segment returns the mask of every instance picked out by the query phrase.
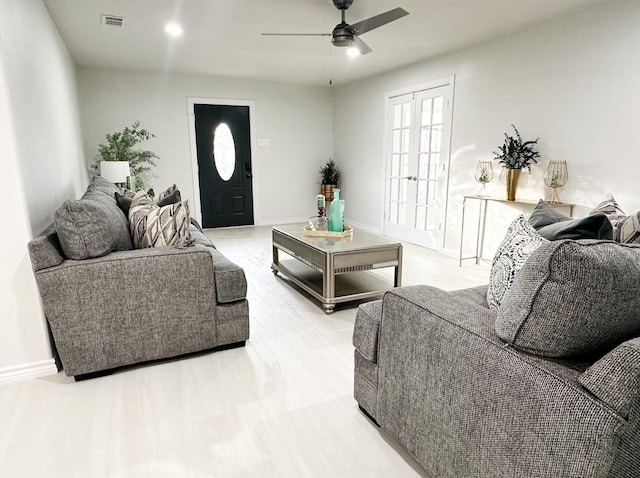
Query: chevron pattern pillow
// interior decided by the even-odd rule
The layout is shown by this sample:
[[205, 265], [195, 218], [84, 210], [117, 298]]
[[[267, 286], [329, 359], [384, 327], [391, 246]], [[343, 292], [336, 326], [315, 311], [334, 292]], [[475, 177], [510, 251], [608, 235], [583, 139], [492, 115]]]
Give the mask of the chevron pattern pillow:
[[133, 198], [129, 212], [129, 219], [134, 248], [160, 247], [179, 244], [184, 239], [189, 237], [190, 211], [188, 200], [183, 201], [161, 207], [156, 204], [144, 191], [139, 191]]

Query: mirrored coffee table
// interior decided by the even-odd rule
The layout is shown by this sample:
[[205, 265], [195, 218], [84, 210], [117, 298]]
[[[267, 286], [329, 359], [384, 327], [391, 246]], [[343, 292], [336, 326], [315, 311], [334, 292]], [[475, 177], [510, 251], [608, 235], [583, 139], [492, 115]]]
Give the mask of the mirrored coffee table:
[[[390, 288], [401, 286], [402, 264], [402, 243], [356, 229], [351, 237], [341, 238], [316, 237], [303, 235], [303, 223], [272, 227], [272, 238], [273, 260], [271, 268], [275, 275], [280, 273], [296, 285], [321, 302], [323, 308], [326, 313], [332, 313], [337, 303], [377, 297]], [[393, 282], [371, 272], [376, 269], [387, 268], [394, 267], [394, 277]], [[284, 252], [290, 258], [280, 258], [280, 252]]]

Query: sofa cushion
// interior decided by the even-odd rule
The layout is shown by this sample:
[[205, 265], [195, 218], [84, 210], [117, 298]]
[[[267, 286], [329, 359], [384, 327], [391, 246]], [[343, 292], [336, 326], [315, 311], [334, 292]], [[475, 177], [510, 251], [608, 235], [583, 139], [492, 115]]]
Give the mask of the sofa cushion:
[[144, 191], [139, 191], [133, 199], [129, 212], [129, 219], [134, 248], [158, 247], [176, 245], [189, 236], [190, 216], [190, 210], [188, 201], [180, 202], [161, 207], [156, 204]]
[[548, 241], [539, 235], [531, 225], [525, 219], [521, 214], [510, 225], [502, 242], [498, 248], [493, 260], [490, 275], [489, 286], [487, 290], [487, 302], [490, 308], [494, 310], [499, 308], [504, 295], [510, 287], [519, 271], [529, 256], [534, 251], [542, 244]]
[[55, 226], [62, 249], [67, 258], [81, 260], [102, 256], [113, 251], [130, 250], [132, 246], [127, 219], [117, 205], [112, 191], [110, 196], [94, 189], [85, 193], [80, 200], [67, 200], [55, 211]]
[[619, 223], [616, 240], [622, 243], [640, 243], [640, 211], [635, 214], [628, 217]]
[[178, 190], [176, 184], [174, 184], [170, 186], [170, 187], [158, 194], [158, 201], [162, 200], [163, 199], [168, 196], [172, 195], [174, 192]]
[[[135, 194], [127, 190], [128, 194], [123, 194], [118, 191], [115, 192], [115, 198], [118, 205], [125, 215], [128, 217], [129, 212], [132, 200]], [[171, 194], [164, 196], [155, 203], [160, 207], [163, 207], [168, 205], [177, 203], [181, 201], [181, 195], [179, 190], [175, 189]]]
[[574, 357], [587, 356], [609, 350], [622, 342], [640, 334], [640, 246], [624, 245], [611, 241], [582, 240], [578, 241], [564, 240], [545, 243], [533, 252], [505, 295], [498, 313], [495, 325], [498, 336], [515, 347], [526, 352], [552, 357]]
[[382, 300], [368, 302], [360, 305], [357, 310], [353, 333], [352, 342], [354, 346], [364, 358], [371, 362], [377, 362], [377, 353], [379, 329], [382, 312]]

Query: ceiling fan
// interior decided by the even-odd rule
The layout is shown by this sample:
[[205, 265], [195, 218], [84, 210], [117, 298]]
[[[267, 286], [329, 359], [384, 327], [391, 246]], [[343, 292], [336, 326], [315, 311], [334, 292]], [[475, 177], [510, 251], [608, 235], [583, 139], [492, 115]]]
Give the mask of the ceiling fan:
[[361, 55], [369, 53], [373, 50], [358, 36], [410, 14], [402, 8], [396, 8], [383, 13], [350, 25], [345, 20], [345, 12], [352, 4], [354, 0], [333, 0], [335, 7], [341, 11], [341, 23], [336, 26], [331, 33], [261, 33], [265, 36], [332, 36], [331, 42], [334, 46], [343, 47], [353, 47], [357, 49]]

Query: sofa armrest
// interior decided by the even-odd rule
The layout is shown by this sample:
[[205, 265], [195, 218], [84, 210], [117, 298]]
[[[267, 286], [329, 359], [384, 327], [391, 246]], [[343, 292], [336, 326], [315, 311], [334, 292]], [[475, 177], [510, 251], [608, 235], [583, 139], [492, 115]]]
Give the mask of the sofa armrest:
[[580, 376], [579, 381], [587, 390], [612, 408], [624, 418], [628, 418], [632, 405], [640, 396], [640, 337], [622, 343], [591, 366]]

